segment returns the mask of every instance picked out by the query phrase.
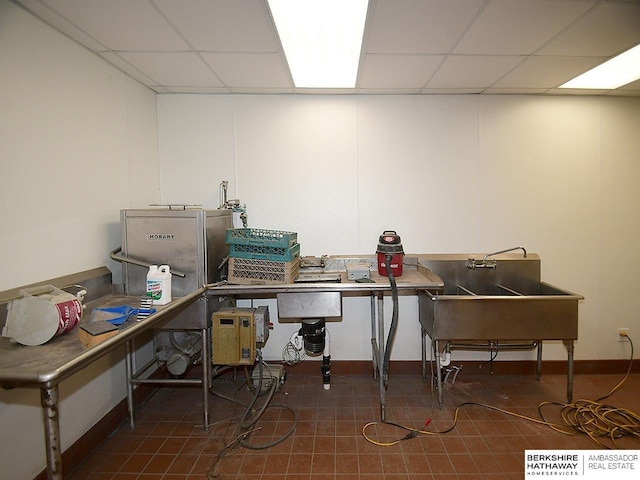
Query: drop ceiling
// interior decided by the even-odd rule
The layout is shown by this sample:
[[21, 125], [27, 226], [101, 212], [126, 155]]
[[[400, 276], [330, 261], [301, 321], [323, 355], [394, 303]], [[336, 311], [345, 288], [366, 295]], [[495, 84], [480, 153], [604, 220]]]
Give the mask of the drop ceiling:
[[321, 90], [295, 88], [265, 0], [18, 0], [27, 10], [140, 82], [159, 93], [249, 93], [272, 94], [295, 93], [424, 94], [596, 94], [640, 96], [640, 81], [609, 91], [564, 90], [557, 87], [575, 76], [640, 43], [640, 0], [370, 0], [357, 82], [355, 89]]

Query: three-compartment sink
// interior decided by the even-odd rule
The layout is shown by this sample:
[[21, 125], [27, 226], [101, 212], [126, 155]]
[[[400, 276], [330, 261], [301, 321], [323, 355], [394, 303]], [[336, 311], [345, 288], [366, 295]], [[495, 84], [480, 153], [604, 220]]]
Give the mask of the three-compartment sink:
[[[493, 257], [490, 262], [480, 261], [482, 255], [443, 254], [427, 255], [420, 258], [419, 264], [439, 276], [444, 282], [444, 291], [423, 291], [419, 293], [420, 322], [423, 330], [432, 339], [437, 365], [437, 373], [440, 374], [440, 354], [449, 345], [458, 345], [461, 350], [465, 345], [479, 345], [483, 342], [494, 344], [529, 341], [538, 347], [538, 377], [540, 373], [542, 340], [561, 340], [568, 350], [568, 400], [572, 395], [573, 342], [578, 338], [578, 302], [584, 297], [540, 281], [540, 257], [536, 254], [515, 254], [511, 253]], [[439, 399], [442, 406], [442, 387], [438, 379]]]

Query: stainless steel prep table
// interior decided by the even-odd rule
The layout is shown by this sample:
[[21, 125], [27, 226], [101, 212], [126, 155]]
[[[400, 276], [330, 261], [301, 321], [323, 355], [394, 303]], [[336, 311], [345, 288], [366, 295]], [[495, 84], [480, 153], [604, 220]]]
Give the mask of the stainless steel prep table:
[[[383, 304], [385, 294], [390, 294], [391, 288], [388, 279], [372, 271], [370, 276], [375, 283], [361, 283], [346, 280], [346, 272], [341, 273], [342, 283], [323, 282], [269, 285], [207, 285], [164, 306], [158, 307], [156, 313], [139, 322], [130, 320], [121, 325], [118, 334], [90, 348], [84, 347], [78, 340], [78, 327], [40, 346], [22, 346], [5, 337], [0, 337], [0, 385], [8, 388], [19, 387], [40, 388], [43, 409], [48, 479], [63, 480], [58, 412], [59, 383], [86, 367], [117, 347], [126, 344], [127, 394], [129, 413], [133, 425], [133, 378], [135, 369], [132, 365], [132, 342], [136, 336], [163, 323], [181, 312], [204, 295], [244, 298], [271, 297], [284, 292], [339, 292], [345, 296], [371, 296], [372, 359], [375, 375], [384, 358], [384, 327]], [[424, 268], [406, 267], [402, 276], [396, 279], [399, 295], [409, 295], [425, 289], [436, 290], [444, 288], [442, 280], [430, 271]], [[118, 305], [138, 306], [140, 297], [109, 294], [87, 303], [85, 322], [93, 308]], [[384, 420], [385, 392], [382, 375], [378, 374], [380, 385], [381, 415]], [[112, 275], [105, 266], [90, 272], [103, 277], [107, 277], [110, 285]], [[82, 282], [65, 278], [58, 286]], [[207, 358], [210, 347], [203, 345], [203, 355]]]
[[[213, 295], [219, 297], [236, 297], [249, 298], [272, 297], [280, 293], [339, 292], [343, 295], [350, 296], [370, 296], [371, 302], [371, 331], [372, 357], [374, 376], [379, 379], [381, 419], [385, 420], [385, 386], [381, 369], [385, 354], [385, 336], [383, 307], [385, 294], [391, 294], [391, 288], [388, 278], [380, 276], [375, 269], [370, 271], [372, 283], [361, 283], [347, 279], [346, 271], [337, 272], [341, 278], [340, 282], [299, 283], [287, 284], [263, 285], [237, 285], [227, 284], [221, 285], [215, 284], [207, 286], [207, 295]], [[440, 290], [444, 289], [444, 282], [427, 268], [405, 265], [403, 274], [396, 278], [397, 289], [399, 295], [415, 295], [419, 291], [431, 289]], [[423, 347], [423, 361], [426, 354]]]
[[[130, 342], [138, 335], [179, 313], [203, 295], [206, 289], [201, 288], [162, 307], [156, 307], [158, 312], [140, 321], [130, 320], [121, 325], [119, 333], [92, 347], [88, 348], [81, 344], [78, 337], [78, 327], [39, 346], [22, 346], [5, 337], [0, 337], [0, 385], [6, 388], [23, 387], [39, 388], [44, 416], [44, 423], [48, 478], [52, 480], [63, 480], [60, 438], [60, 428], [58, 416], [59, 383], [86, 367], [122, 344], [127, 344], [127, 393], [130, 410], [132, 406], [132, 390], [130, 380]], [[137, 307], [141, 298], [115, 295], [107, 295], [87, 304], [85, 321], [90, 317], [92, 308], [117, 305], [129, 305]], [[108, 278], [109, 285], [111, 282], [111, 273], [104, 267], [94, 271]]]

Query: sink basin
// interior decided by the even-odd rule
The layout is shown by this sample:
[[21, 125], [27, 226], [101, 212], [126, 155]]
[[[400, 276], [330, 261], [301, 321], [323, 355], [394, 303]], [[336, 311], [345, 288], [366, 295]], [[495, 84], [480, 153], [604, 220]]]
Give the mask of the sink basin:
[[420, 265], [429, 269], [444, 280], [444, 292], [425, 291], [420, 294], [421, 325], [432, 340], [576, 340], [578, 333], [578, 301], [584, 297], [540, 281], [540, 257], [530, 253], [526, 258], [518, 253], [495, 257], [495, 268], [479, 269], [468, 269], [468, 255], [430, 255], [420, 259]]
[[[424, 332], [431, 338], [437, 365], [439, 403], [442, 407], [442, 394], [440, 357], [445, 348], [468, 349], [483, 344], [487, 347], [508, 343], [530, 341], [530, 348], [538, 347], [537, 375], [540, 375], [542, 340], [562, 340], [568, 351], [568, 381], [567, 398], [571, 401], [572, 383], [573, 342], [578, 338], [578, 302], [584, 297], [540, 281], [540, 257], [535, 254], [506, 254], [492, 258], [490, 265], [468, 260], [483, 256], [463, 254], [442, 255], [429, 255], [419, 258], [420, 268], [427, 268], [440, 277], [444, 283], [444, 289], [440, 291], [425, 290], [419, 293], [420, 324]], [[424, 365], [426, 342], [423, 336], [423, 375], [426, 370]]]

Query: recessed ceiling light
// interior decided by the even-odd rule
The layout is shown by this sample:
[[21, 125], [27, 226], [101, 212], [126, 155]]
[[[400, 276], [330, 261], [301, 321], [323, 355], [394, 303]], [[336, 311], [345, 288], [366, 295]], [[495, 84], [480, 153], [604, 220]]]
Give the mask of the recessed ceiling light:
[[560, 86], [559, 88], [592, 89], [615, 89], [634, 81], [640, 79], [640, 44], [588, 71]]
[[368, 0], [268, 0], [269, 5], [286, 57], [296, 88], [351, 88], [355, 87], [366, 16]]

